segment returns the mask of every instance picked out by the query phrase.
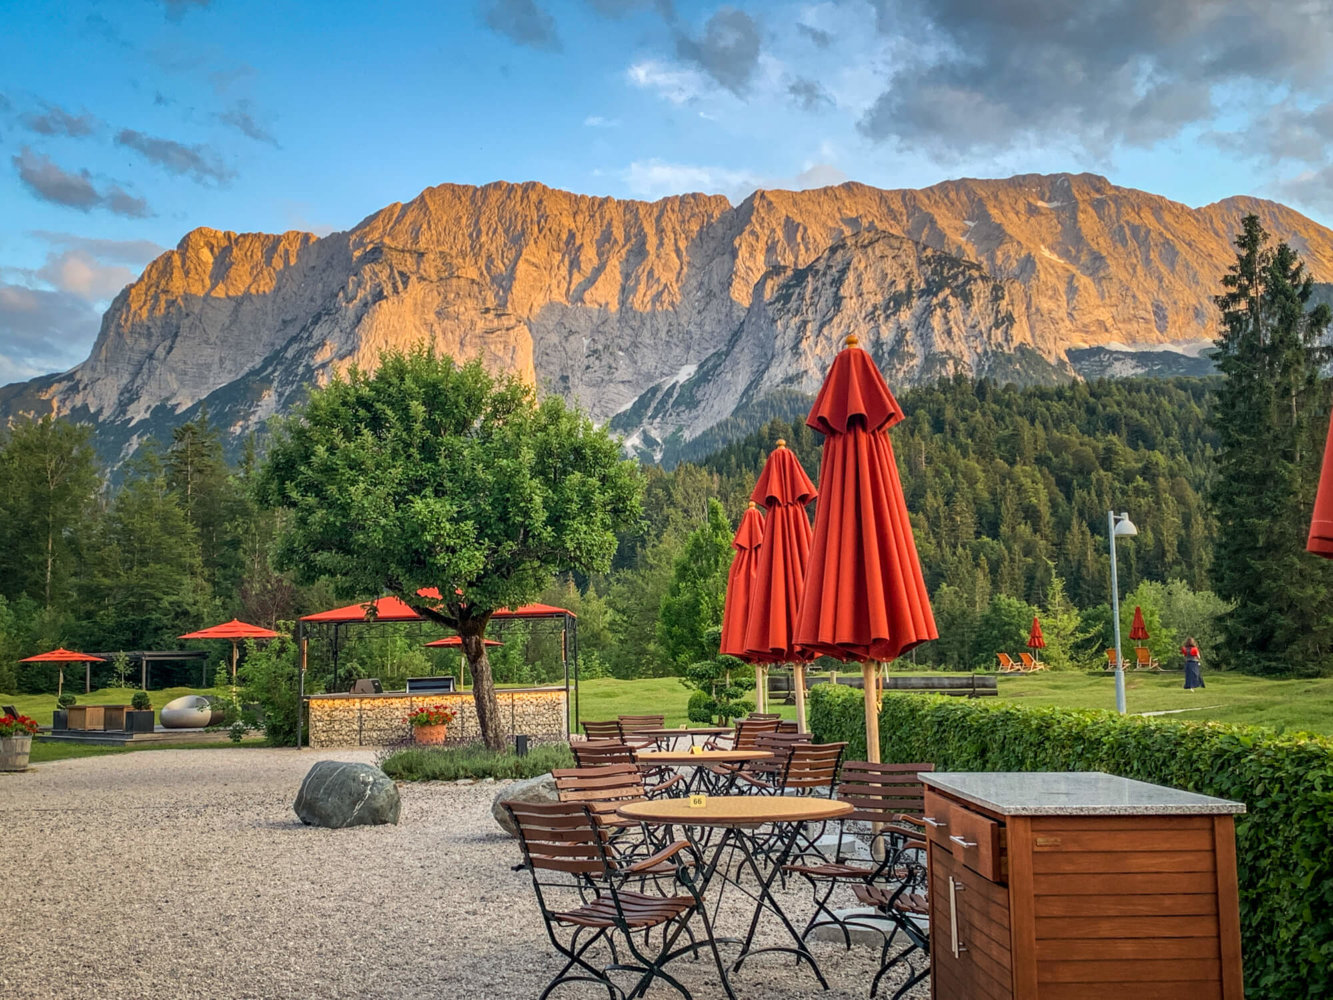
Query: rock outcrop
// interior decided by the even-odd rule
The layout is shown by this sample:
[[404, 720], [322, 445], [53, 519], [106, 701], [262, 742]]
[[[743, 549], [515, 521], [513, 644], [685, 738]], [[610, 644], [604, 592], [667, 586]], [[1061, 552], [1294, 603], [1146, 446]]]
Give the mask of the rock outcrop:
[[441, 185], [377, 212], [349, 231], [322, 237], [193, 231], [115, 298], [89, 360], [69, 372], [0, 389], [0, 417], [53, 412], [99, 423], [99, 443], [113, 461], [127, 456], [148, 433], [160, 436], [203, 404], [234, 435], [249, 431], [301, 398], [305, 386], [351, 364], [373, 367], [382, 350], [426, 343], [460, 359], [478, 358], [576, 402], [654, 455], [668, 439], [688, 440], [766, 393], [813, 389], [845, 334], [857, 333], [898, 387], [959, 371], [1027, 382], [1071, 378], [1070, 349], [1205, 341], [1215, 336], [1213, 296], [1234, 255], [1230, 241], [1249, 211], [1300, 251], [1317, 280], [1333, 280], [1333, 232], [1276, 203], [1237, 197], [1196, 209], [1088, 174], [951, 181], [920, 190], [881, 190], [854, 183], [804, 192], [759, 191], [735, 207], [719, 196], [685, 195], [650, 203], [580, 196], [534, 184]]

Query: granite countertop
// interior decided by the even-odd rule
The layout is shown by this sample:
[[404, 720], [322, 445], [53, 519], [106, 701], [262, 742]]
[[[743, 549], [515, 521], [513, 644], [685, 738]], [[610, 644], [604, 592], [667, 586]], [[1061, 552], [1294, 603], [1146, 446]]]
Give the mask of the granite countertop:
[[1237, 814], [1246, 812], [1245, 804], [1098, 772], [933, 772], [920, 775], [927, 786], [1005, 816], [1088, 815], [1199, 815]]

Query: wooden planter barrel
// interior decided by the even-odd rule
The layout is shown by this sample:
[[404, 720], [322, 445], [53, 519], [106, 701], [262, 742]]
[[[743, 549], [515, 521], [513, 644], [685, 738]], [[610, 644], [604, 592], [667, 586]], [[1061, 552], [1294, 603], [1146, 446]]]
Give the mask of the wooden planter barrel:
[[25, 771], [28, 766], [32, 740], [31, 736], [0, 737], [0, 771]]
[[936, 1000], [1124, 1000], [1243, 1000], [1233, 817], [1244, 805], [1100, 773], [945, 773], [923, 774], [928, 850], [932, 997]]

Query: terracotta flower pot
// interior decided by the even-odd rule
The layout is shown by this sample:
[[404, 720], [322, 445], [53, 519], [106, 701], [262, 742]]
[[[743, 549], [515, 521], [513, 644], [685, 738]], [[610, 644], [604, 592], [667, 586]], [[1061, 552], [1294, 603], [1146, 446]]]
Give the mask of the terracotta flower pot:
[[32, 737], [24, 734], [24, 736], [0, 737], [0, 771], [25, 771], [28, 766]]
[[444, 725], [413, 726], [413, 738], [415, 743], [425, 745], [443, 745], [446, 740], [448, 727]]

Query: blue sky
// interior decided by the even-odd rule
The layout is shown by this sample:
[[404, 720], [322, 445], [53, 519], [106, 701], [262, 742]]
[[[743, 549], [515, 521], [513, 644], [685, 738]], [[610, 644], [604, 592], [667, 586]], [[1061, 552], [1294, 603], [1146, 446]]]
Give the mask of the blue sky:
[[346, 229], [379, 208], [440, 182], [536, 181], [580, 192], [649, 199], [690, 190], [720, 192], [737, 201], [756, 187], [806, 187], [852, 179], [883, 187], [918, 187], [950, 177], [1087, 170], [1194, 205], [1243, 192], [1285, 200], [1326, 224], [1333, 221], [1333, 13], [1323, 0], [1272, 10], [1266, 0], [1007, 0], [842, 0], [719, 4], [710, 0], [473, 0], [389, 3], [126, 0], [0, 2], [0, 383], [69, 367], [86, 357], [106, 303], [156, 254], [197, 225], [231, 230]]

